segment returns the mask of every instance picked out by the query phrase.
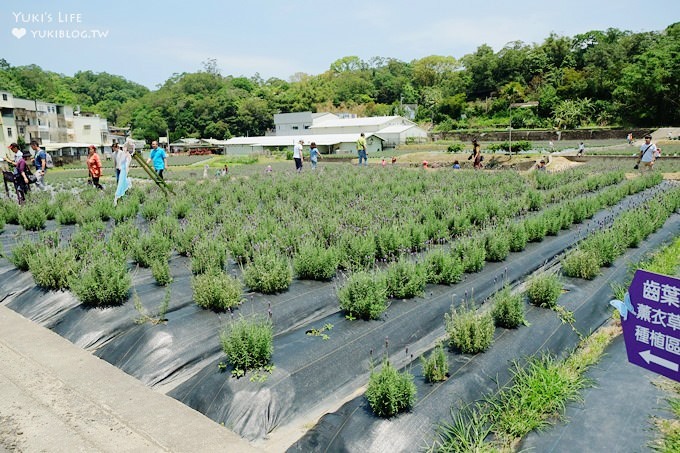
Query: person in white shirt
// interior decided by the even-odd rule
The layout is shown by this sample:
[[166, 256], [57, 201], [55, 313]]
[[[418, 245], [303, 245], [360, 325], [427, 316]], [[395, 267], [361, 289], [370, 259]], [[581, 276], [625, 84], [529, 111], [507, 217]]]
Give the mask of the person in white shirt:
[[294, 145], [293, 158], [295, 162], [296, 170], [297, 172], [301, 172], [303, 165], [303, 148], [304, 140], [300, 139], [297, 144]]
[[641, 162], [644, 168], [654, 169], [653, 168], [655, 160], [656, 146], [651, 141], [652, 136], [648, 134], [644, 136], [645, 142], [640, 149], [640, 153], [638, 163], [635, 168], [637, 168]]

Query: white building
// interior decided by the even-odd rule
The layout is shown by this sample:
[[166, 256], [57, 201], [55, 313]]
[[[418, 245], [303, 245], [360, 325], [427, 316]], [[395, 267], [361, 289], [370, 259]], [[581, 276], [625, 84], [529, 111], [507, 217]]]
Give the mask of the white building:
[[305, 135], [346, 134], [373, 133], [383, 138], [385, 147], [393, 147], [410, 141], [423, 142], [428, 140], [428, 133], [414, 122], [400, 116], [354, 117], [340, 117], [331, 113], [325, 113], [297, 112], [299, 113], [276, 114], [274, 118], [276, 135]]
[[[249, 137], [235, 137], [225, 141], [223, 146], [226, 154], [245, 155], [255, 153], [267, 153], [273, 151], [292, 151], [294, 146], [300, 139], [304, 139], [304, 147], [308, 151], [310, 143], [314, 142], [322, 154], [352, 154], [356, 153], [356, 143], [359, 136], [358, 132], [349, 134], [319, 134], [300, 136], [271, 136]], [[369, 154], [383, 151], [383, 139], [377, 134], [366, 134], [367, 150]]]

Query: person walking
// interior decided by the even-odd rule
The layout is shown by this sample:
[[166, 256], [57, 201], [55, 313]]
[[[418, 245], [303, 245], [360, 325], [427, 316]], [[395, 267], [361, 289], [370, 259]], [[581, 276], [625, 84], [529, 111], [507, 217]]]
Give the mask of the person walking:
[[481, 147], [476, 138], [472, 140], [473, 150], [473, 165], [475, 169], [481, 169], [482, 167], [482, 163]]
[[17, 143], [11, 143], [8, 147], [8, 149], [0, 160], [3, 176], [3, 181], [6, 194], [9, 199], [10, 196], [9, 191], [8, 182], [14, 184], [17, 172], [16, 167], [18, 160], [22, 158], [22, 154], [19, 150], [19, 147]]
[[132, 184], [131, 180], [128, 175], [130, 166], [132, 160], [132, 156], [130, 152], [126, 151], [118, 151], [121, 153], [120, 160], [120, 172], [116, 174], [118, 178], [117, 182], [117, 186], [113, 204], [116, 206], [118, 201], [126, 192]]
[[313, 170], [317, 168], [317, 164], [318, 160], [321, 156], [319, 151], [316, 146], [316, 142], [311, 142], [310, 147], [310, 158], [311, 166]]
[[358, 160], [358, 165], [361, 166], [363, 161], [365, 166], [367, 166], [367, 147], [365, 135], [362, 131], [356, 143], [357, 144]]
[[114, 164], [116, 179], [116, 183], [118, 183], [120, 178], [122, 161], [125, 160], [127, 153], [121, 149], [118, 143], [114, 142], [112, 145], [112, 156]]
[[644, 168], [654, 169], [653, 168], [655, 161], [656, 146], [651, 142], [652, 135], [648, 134], [644, 136], [645, 143], [641, 147], [638, 161], [634, 168], [638, 169], [641, 162]]
[[163, 174], [166, 164], [167, 155], [164, 149], [158, 146], [158, 142], [154, 140], [151, 145], [151, 151], [150, 156], [147, 160], [147, 164], [153, 161], [153, 165], [154, 169], [161, 180], [163, 180]]
[[303, 148], [304, 140], [300, 139], [294, 146], [293, 153], [293, 158], [295, 162], [295, 166], [298, 173], [302, 171], [303, 165]]
[[26, 195], [30, 190], [29, 179], [29, 175], [31, 175], [28, 162], [30, 162], [31, 154], [28, 150], [24, 151], [16, 164], [16, 171], [14, 181], [18, 204], [22, 206], [25, 202]]
[[89, 145], [88, 150], [87, 166], [92, 183], [92, 185], [100, 190], [103, 190], [103, 188], [99, 182], [102, 172], [102, 166], [100, 158], [96, 151], [96, 147], [93, 145]]
[[45, 151], [40, 148], [38, 142], [34, 140], [30, 142], [30, 146], [34, 153], [34, 163], [36, 170], [36, 186], [43, 190], [47, 190], [44, 180], [47, 168], [47, 155]]

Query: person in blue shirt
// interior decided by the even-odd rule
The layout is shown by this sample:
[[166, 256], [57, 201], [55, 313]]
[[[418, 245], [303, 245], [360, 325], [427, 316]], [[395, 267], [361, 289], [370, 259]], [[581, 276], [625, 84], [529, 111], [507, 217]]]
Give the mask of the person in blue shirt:
[[147, 164], [153, 161], [153, 165], [154, 169], [160, 178], [163, 179], [163, 172], [165, 168], [165, 160], [167, 159], [167, 155], [164, 149], [159, 147], [157, 141], [153, 141], [151, 145], [151, 151], [149, 159], [147, 159]]
[[310, 158], [312, 169], [316, 169], [318, 160], [321, 156], [320, 153], [317, 148], [315, 142], [311, 142], [310, 147]]
[[36, 141], [31, 141], [30, 146], [34, 153], [34, 163], [36, 170], [36, 186], [42, 190], [46, 190], [44, 179], [47, 167], [47, 156], [45, 151], [41, 149]]

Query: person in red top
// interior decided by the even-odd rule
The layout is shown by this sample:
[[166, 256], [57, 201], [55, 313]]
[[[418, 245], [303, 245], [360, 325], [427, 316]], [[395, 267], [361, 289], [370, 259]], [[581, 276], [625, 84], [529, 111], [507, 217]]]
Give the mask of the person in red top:
[[103, 190], [103, 188], [99, 182], [102, 172], [102, 166], [101, 161], [96, 151], [96, 147], [90, 144], [88, 152], [87, 165], [92, 183], [97, 189]]

